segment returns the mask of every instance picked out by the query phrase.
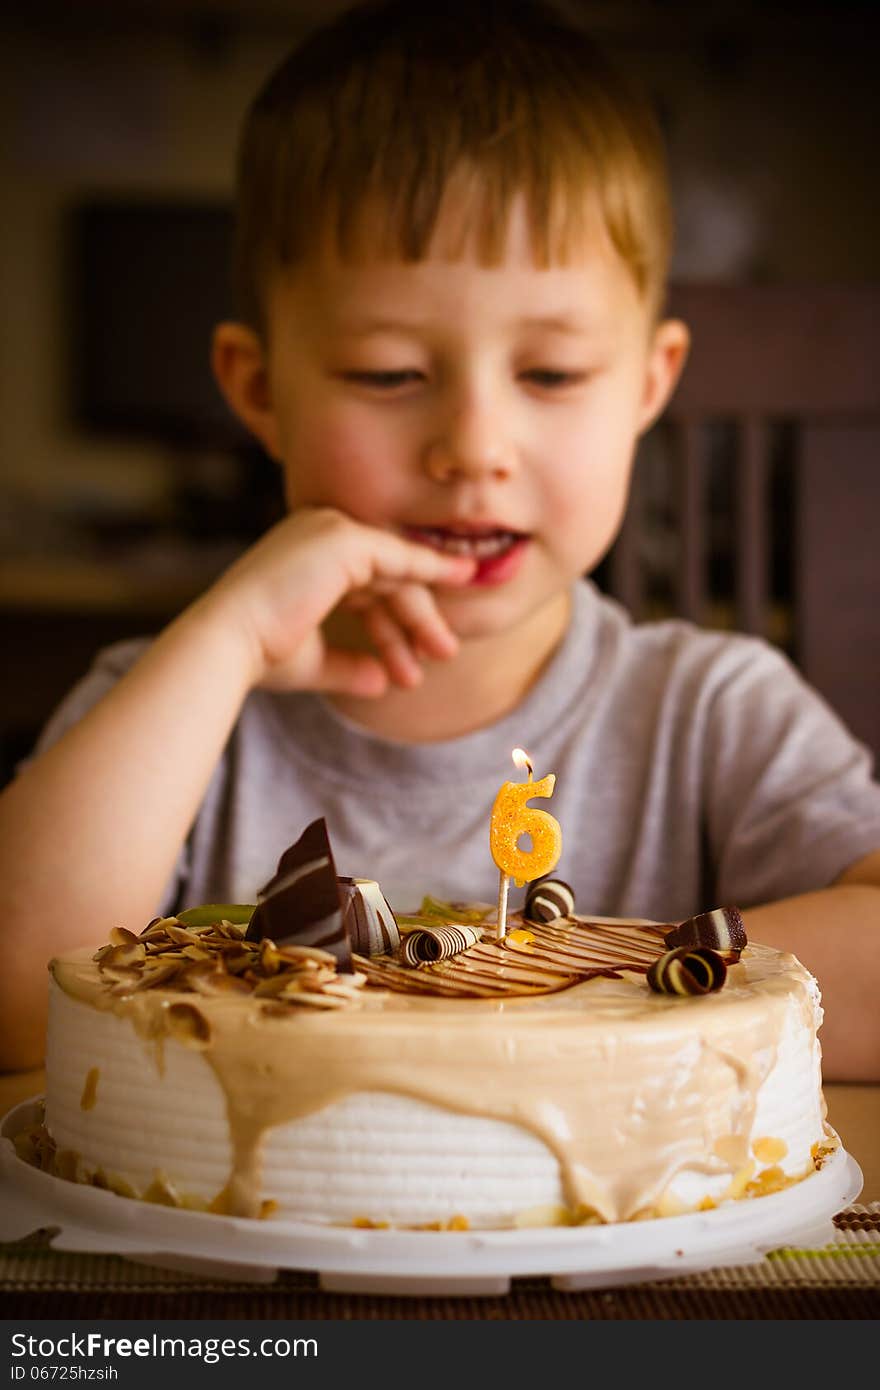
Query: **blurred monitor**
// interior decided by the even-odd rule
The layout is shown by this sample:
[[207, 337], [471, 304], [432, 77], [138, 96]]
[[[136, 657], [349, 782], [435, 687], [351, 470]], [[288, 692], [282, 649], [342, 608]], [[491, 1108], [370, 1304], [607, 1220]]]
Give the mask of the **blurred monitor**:
[[222, 447], [238, 444], [245, 434], [231, 416], [215, 384], [208, 361], [213, 324], [232, 313], [231, 266], [232, 216], [228, 203], [107, 198], [82, 202], [71, 211], [68, 240], [71, 405], [77, 426], [86, 430], [148, 437], [181, 447]]

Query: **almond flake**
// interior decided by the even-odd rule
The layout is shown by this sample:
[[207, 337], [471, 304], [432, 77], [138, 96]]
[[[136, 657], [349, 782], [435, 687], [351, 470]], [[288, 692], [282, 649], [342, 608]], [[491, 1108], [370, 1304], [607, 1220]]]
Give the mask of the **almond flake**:
[[255, 985], [253, 992], [255, 996], [263, 998], [270, 997], [280, 994], [287, 988], [288, 982], [288, 977], [284, 975], [279, 974], [261, 981]]
[[117, 926], [112, 928], [109, 934], [109, 941], [112, 946], [132, 945], [137, 943], [138, 937], [126, 928], [121, 926]]
[[176, 944], [185, 945], [197, 945], [199, 941], [198, 935], [189, 929], [172, 922], [169, 922], [166, 926], [166, 932], [170, 940]]
[[306, 960], [322, 963], [332, 964], [335, 969], [336, 959], [332, 953], [320, 948], [290, 943], [277, 947], [279, 954], [283, 959], [295, 962]]
[[172, 962], [164, 962], [155, 967], [146, 967], [139, 975], [138, 980], [134, 988], [140, 990], [152, 988], [175, 978], [180, 972], [180, 967]]
[[298, 1005], [302, 1004], [320, 1008], [346, 1008], [346, 1000], [324, 993], [315, 993], [303, 991], [287, 996], [292, 1004]]

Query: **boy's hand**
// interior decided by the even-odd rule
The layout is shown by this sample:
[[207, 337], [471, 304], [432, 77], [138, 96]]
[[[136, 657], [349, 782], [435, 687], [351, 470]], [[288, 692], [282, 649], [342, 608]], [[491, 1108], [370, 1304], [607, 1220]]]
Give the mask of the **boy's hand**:
[[[198, 603], [203, 612], [218, 612], [237, 625], [252, 664], [252, 685], [281, 690], [311, 689], [365, 696], [381, 696], [390, 682], [411, 687], [422, 679], [421, 657], [449, 658], [457, 650], [457, 639], [439, 610], [432, 590], [437, 585], [462, 585], [472, 576], [475, 562], [467, 557], [452, 557], [365, 524], [331, 508], [301, 508], [277, 524], [224, 574]], [[378, 655], [329, 647], [320, 626], [331, 611], [341, 605], [359, 610]]]

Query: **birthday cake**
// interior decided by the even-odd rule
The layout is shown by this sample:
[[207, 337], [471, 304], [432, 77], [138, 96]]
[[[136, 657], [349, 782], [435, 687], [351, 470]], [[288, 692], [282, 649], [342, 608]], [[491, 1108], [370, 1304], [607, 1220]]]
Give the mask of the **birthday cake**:
[[331, 859], [306, 834], [253, 908], [200, 908], [152, 922], [138, 935], [117, 927], [107, 945], [58, 957], [51, 965], [45, 1123], [18, 1137], [20, 1155], [56, 1174], [143, 1200], [246, 1217], [355, 1225], [455, 1229], [625, 1221], [668, 1216], [776, 1191], [813, 1173], [832, 1141], [825, 1122], [817, 1032], [822, 1016], [817, 983], [795, 957], [746, 941], [739, 913], [727, 908], [678, 923], [626, 922], [578, 915], [570, 889], [548, 880], [530, 885], [523, 911], [511, 913], [501, 938], [493, 906], [424, 902], [414, 916], [394, 915], [374, 882], [336, 878]]

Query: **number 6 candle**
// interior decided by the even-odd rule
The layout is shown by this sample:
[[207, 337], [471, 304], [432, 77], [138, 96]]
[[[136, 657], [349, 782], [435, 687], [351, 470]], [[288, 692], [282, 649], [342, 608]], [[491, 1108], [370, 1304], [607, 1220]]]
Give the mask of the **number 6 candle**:
[[[492, 857], [500, 872], [497, 930], [497, 940], [503, 939], [506, 933], [507, 905], [509, 882], [511, 876], [518, 887], [551, 871], [558, 863], [562, 847], [561, 826], [548, 812], [526, 805], [533, 797], [550, 798], [555, 786], [555, 774], [549, 774], [537, 782], [533, 782], [533, 769], [527, 754], [521, 748], [513, 749], [512, 757], [515, 764], [528, 769], [528, 779], [525, 783], [504, 782], [493, 803], [490, 824], [490, 846]], [[520, 848], [518, 841], [524, 834], [528, 834], [533, 842], [530, 850]]]

